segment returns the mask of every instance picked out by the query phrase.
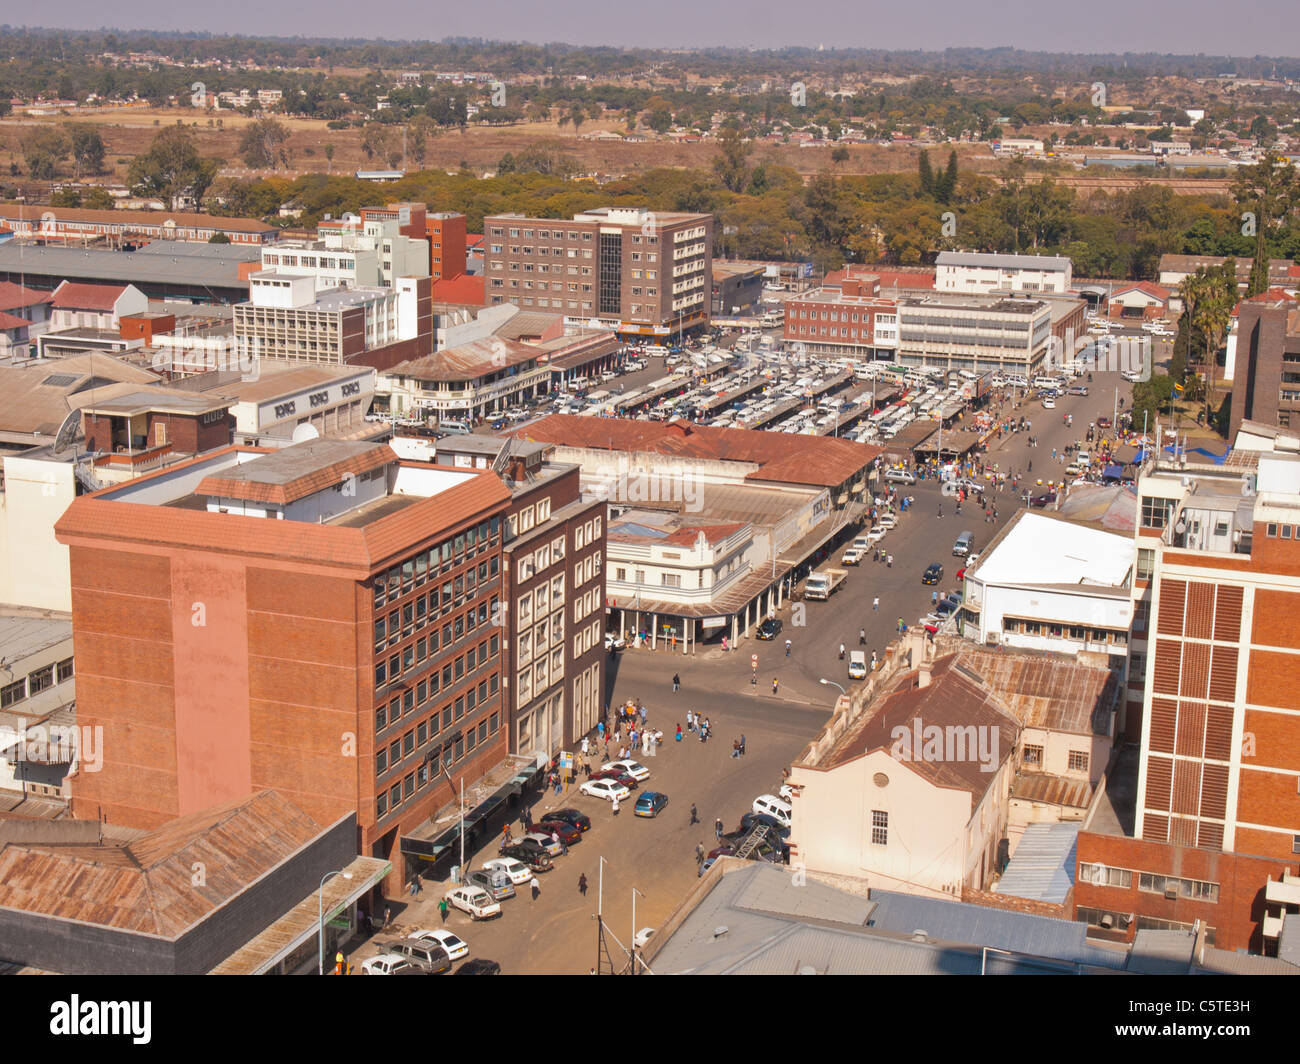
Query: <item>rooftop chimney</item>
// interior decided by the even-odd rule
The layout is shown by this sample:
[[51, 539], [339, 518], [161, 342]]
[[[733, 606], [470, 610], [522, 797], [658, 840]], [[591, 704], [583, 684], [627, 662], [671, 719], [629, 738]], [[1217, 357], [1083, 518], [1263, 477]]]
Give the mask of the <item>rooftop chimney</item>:
[[931, 665], [929, 661], [923, 661], [918, 668], [917, 684], [918, 688], [925, 688], [929, 686], [931, 682]]

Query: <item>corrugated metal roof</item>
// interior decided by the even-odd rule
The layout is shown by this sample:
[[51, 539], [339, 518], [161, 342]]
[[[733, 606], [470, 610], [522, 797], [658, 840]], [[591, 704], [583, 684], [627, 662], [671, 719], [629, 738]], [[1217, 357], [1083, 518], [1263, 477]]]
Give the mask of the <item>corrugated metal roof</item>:
[[[319, 835], [322, 829], [315, 821], [274, 791], [266, 791], [173, 821], [122, 846], [69, 846], [9, 845], [0, 852], [0, 906], [90, 924], [174, 938], [224, 904]], [[195, 884], [193, 868], [200, 865], [206, 870], [203, 883]]]
[[1072, 261], [1066, 257], [1010, 254], [995, 254], [956, 252], [945, 251], [938, 254], [935, 265], [942, 266], [972, 267], [1004, 269], [1035, 269], [1068, 270], [1072, 268]]
[[1008, 866], [993, 889], [995, 893], [1058, 904], [1064, 904], [1074, 883], [1079, 823], [1028, 824]]
[[1191, 968], [1195, 939], [1193, 932], [1182, 930], [1160, 930], [1145, 929], [1137, 931], [1129, 955], [1126, 970], [1138, 974], [1161, 975], [1175, 975], [1188, 974]]
[[1092, 946], [1086, 942], [1086, 925], [1078, 922], [958, 902], [872, 889], [869, 896], [877, 905], [869, 925], [905, 934], [924, 929], [930, 937], [983, 947], [1002, 949], [1025, 954], [1108, 968], [1123, 968], [1124, 955]]
[[1025, 726], [1071, 734], [1104, 736], [1110, 734], [1111, 711], [1119, 684], [1114, 672], [1103, 666], [1085, 665], [1051, 654], [973, 648], [960, 653], [960, 664], [979, 675]]

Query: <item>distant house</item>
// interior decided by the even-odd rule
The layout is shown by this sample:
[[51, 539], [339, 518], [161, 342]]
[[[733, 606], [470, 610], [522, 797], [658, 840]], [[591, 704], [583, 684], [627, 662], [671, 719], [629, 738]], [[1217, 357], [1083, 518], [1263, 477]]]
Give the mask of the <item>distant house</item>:
[[1148, 321], [1165, 317], [1169, 312], [1172, 292], [1165, 287], [1154, 282], [1142, 281], [1118, 288], [1111, 292], [1107, 305], [1107, 316], [1112, 319], [1119, 319]]
[[87, 284], [64, 281], [54, 291], [51, 298], [51, 328], [56, 331], [79, 328], [118, 330], [122, 316], [142, 314], [148, 311], [148, 298], [132, 285], [107, 285]]

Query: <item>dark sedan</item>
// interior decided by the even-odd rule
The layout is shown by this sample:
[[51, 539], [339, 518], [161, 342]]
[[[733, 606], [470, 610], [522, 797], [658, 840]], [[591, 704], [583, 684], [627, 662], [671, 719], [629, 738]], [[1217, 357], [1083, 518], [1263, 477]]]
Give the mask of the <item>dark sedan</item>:
[[547, 812], [544, 818], [548, 821], [558, 821], [567, 823], [583, 832], [589, 831], [591, 824], [590, 818], [576, 809], [570, 808]]
[[590, 780], [612, 780], [621, 784], [631, 790], [636, 790], [639, 784], [630, 774], [614, 769], [605, 769], [591, 775]]
[[766, 618], [759, 626], [757, 630], [757, 638], [761, 640], [771, 640], [776, 638], [782, 630], [782, 623], [780, 619], [774, 618]]
[[943, 566], [937, 563], [933, 563], [927, 567], [923, 574], [922, 581], [923, 585], [937, 585], [943, 577]]
[[501, 856], [515, 859], [526, 865], [532, 872], [545, 872], [552, 869], [553, 865], [549, 856], [543, 851], [541, 847], [531, 840], [524, 841], [505, 847], [501, 852]]
[[1057, 497], [1056, 493], [1049, 491], [1036, 496], [1032, 497], [1030, 501], [1032, 506], [1040, 508], [1047, 507], [1056, 501]]
[[557, 835], [565, 845], [572, 845], [582, 840], [582, 831], [570, 824], [562, 821], [543, 820], [542, 822], [528, 825], [528, 832], [533, 833], [541, 833], [549, 836], [553, 833]]

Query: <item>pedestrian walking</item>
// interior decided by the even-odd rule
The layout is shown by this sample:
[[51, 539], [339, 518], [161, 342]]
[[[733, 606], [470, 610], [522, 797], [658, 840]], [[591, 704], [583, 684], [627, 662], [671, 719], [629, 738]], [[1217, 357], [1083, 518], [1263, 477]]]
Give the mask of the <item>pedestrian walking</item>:
[[581, 741], [580, 748], [581, 746], [581, 752], [584, 758], [585, 758], [588, 753], [589, 747], [589, 740], [585, 735]]
[[873, 612], [878, 611], [879, 607], [879, 598], [874, 596], [873, 601]]
[[581, 873], [579, 878], [578, 887], [580, 894], [585, 897], [588, 887], [588, 882], [585, 873]]
[[866, 642], [865, 637], [865, 628], [861, 628], [859, 636], [859, 646], [865, 646]]
[[540, 885], [535, 875], [533, 875], [529, 881], [529, 885], [531, 892], [532, 900], [535, 902], [539, 896], [540, 892]]
[[892, 568], [892, 554], [888, 554], [886, 560], [888, 568]]
[[715, 838], [720, 839], [723, 833], [723, 823], [721, 818], [715, 818]]
[[785, 645], [785, 655], [787, 658], [790, 657], [792, 645], [791, 639], [787, 638]]
[[680, 678], [678, 674], [674, 673], [672, 678], [673, 690], [674, 694], [678, 692], [680, 687]]
[[705, 852], [702, 842], [698, 842], [695, 853], [696, 853], [697, 868], [703, 864]]
[[697, 806], [693, 802], [690, 808], [690, 826], [699, 823]]
[[773, 694], [777, 694], [779, 687], [779, 683], [778, 679], [774, 676], [772, 683], [772, 690]]
[[680, 743], [682, 739], [682, 726], [680, 723], [676, 725], [675, 737], [675, 741]]
[[694, 721], [695, 721], [694, 715], [692, 711], [688, 709], [686, 712], [686, 726], [688, 731], [694, 731], [695, 725]]
[[904, 630], [904, 623], [902, 617], [899, 617], [897, 621], [896, 629], [899, 634], [902, 634]]
[[612, 799], [611, 807], [612, 815], [617, 816], [619, 813], [619, 801], [617, 797]]

